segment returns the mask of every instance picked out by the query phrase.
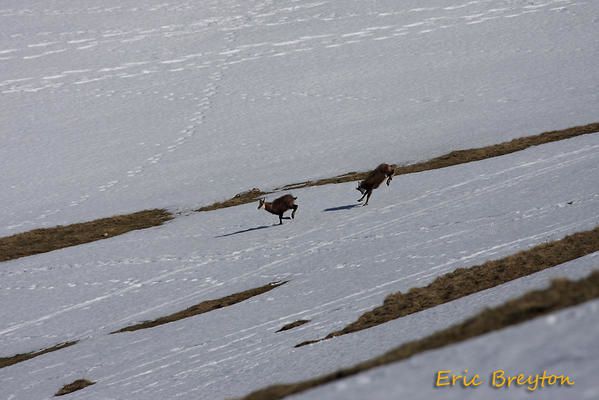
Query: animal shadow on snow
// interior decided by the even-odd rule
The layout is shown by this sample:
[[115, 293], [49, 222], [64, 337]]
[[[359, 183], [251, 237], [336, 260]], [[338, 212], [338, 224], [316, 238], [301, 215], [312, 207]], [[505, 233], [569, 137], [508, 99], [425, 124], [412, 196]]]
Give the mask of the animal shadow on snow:
[[235, 235], [249, 232], [268, 228], [275, 226], [279, 226], [277, 225], [264, 225], [256, 227], [255, 227], [237, 231], [221, 235], [215, 236], [215, 238], [218, 238], [231, 236]]
[[325, 212], [339, 211], [352, 209], [353, 208], [361, 206], [360, 204], [351, 204], [347, 205], [329, 208], [322, 210]]

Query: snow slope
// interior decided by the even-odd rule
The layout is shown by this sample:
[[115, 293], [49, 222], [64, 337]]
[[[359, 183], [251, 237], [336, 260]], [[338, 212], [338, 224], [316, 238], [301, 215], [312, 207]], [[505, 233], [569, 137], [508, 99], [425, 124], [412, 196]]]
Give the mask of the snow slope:
[[[275, 227], [276, 218], [250, 204], [218, 211], [185, 215], [163, 226], [80, 246], [3, 263], [0, 273], [0, 355], [4, 356], [45, 347], [67, 340], [80, 339], [78, 345], [0, 370], [0, 385], [10, 400], [50, 398], [61, 386], [84, 376], [99, 383], [71, 396], [77, 399], [149, 399], [182, 398], [215, 399], [241, 395], [268, 384], [304, 379], [375, 356], [406, 341], [419, 338], [458, 322], [484, 308], [544, 285], [554, 276], [582, 277], [597, 267], [597, 253], [511, 283], [363, 331], [295, 350], [294, 344], [319, 337], [352, 321], [363, 312], [381, 303], [388, 293], [424, 285], [445, 272], [508, 255], [531, 246], [595, 227], [599, 221], [599, 135], [595, 134], [537, 147], [489, 160], [395, 178], [391, 186], [377, 190], [366, 208], [353, 207], [358, 194], [353, 183], [327, 186], [294, 191], [300, 207], [295, 220]], [[107, 334], [132, 323], [162, 316], [198, 303], [280, 280], [290, 282], [269, 292], [236, 305], [152, 329], [114, 335]], [[577, 357], [587, 343], [588, 325], [565, 322], [543, 336], [543, 345], [570, 328], [567, 344], [579, 340], [577, 347], [558, 346], [556, 358]], [[593, 354], [561, 364], [586, 377], [596, 363]], [[416, 370], [428, 378], [442, 365], [426, 354]], [[275, 333], [282, 325], [303, 318], [313, 322], [283, 333]], [[474, 355], [463, 362], [484, 368], [495, 366]], [[530, 349], [530, 342], [511, 342], [511, 354]], [[521, 328], [528, 336], [546, 322], [534, 322]], [[515, 365], [518, 359], [497, 358], [498, 367]], [[589, 323], [596, 323], [597, 313], [583, 305]], [[545, 366], [545, 355], [523, 366]], [[507, 336], [501, 332], [492, 337], [493, 347]], [[472, 354], [478, 354], [479, 341], [472, 343]], [[393, 390], [403, 389], [391, 382]], [[332, 397], [336, 389], [326, 389]]]
[[[595, 344], [599, 333], [599, 301], [595, 301], [514, 327], [487, 335], [450, 347], [416, 356], [408, 361], [376, 369], [300, 395], [288, 397], [292, 400], [327, 399], [333, 400], [392, 399], [404, 398], [417, 399], [525, 399], [535, 398], [560, 400], [566, 398], [595, 399], [599, 396], [599, 384], [596, 378], [596, 367], [599, 362], [599, 347]], [[552, 386], [529, 391], [524, 387], [505, 389], [492, 388], [490, 375], [501, 368], [511, 376], [521, 373], [532, 375], [546, 371], [550, 374], [570, 376], [575, 384], [571, 387]], [[475, 373], [480, 374], [482, 383], [477, 389], [450, 388], [432, 388], [434, 372], [449, 369], [460, 375], [468, 368], [470, 380]], [[572, 332], [582, 332], [578, 336]]]
[[595, 1], [561, 0], [440, 0], [370, 1], [174, 0], [124, 1], [58, 0], [50, 2], [3, 0], [0, 6], [0, 165], [2, 171], [0, 199], [0, 235], [155, 207], [183, 209], [205, 204], [256, 186], [266, 189], [282, 184], [372, 167], [382, 160], [405, 162], [424, 159], [456, 149], [498, 142], [517, 136], [596, 121], [598, 98], [599, 3]]

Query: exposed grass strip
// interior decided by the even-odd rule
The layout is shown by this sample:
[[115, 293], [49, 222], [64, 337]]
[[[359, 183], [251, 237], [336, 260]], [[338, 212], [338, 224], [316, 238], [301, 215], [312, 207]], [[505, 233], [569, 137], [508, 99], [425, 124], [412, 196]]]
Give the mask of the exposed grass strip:
[[66, 342], [56, 345], [52, 347], [33, 352], [19, 354], [9, 357], [0, 358], [0, 369], [40, 356], [44, 354], [56, 351], [73, 345], [79, 341], [72, 341], [70, 342]]
[[[582, 135], [599, 132], [599, 122], [586, 125], [578, 126], [556, 131], [550, 131], [535, 135], [517, 138], [507, 142], [477, 148], [473, 148], [455, 151], [446, 154], [429, 160], [408, 165], [395, 167], [395, 175], [400, 175], [420, 172], [448, 167], [470, 162], [478, 161], [508, 154], [526, 149], [530, 147], [567, 139]], [[278, 191], [294, 189], [363, 180], [370, 171], [363, 172], [349, 172], [335, 177], [297, 183], [284, 186], [274, 190]]]
[[240, 193], [236, 195], [232, 198], [221, 202], [216, 202], [210, 205], [202, 207], [196, 210], [196, 211], [200, 212], [205, 211], [211, 211], [240, 205], [249, 203], [257, 200], [261, 197], [271, 192], [264, 192], [257, 188], [253, 188], [253, 189]]
[[79, 379], [75, 381], [62, 387], [55, 395], [56, 396], [62, 396], [82, 389], [88, 386], [95, 384], [96, 383], [86, 379]]
[[586, 255], [599, 251], [599, 226], [592, 230], [576, 233], [555, 241], [538, 245], [529, 249], [501, 259], [489, 261], [483, 264], [468, 268], [460, 268], [439, 277], [425, 287], [412, 288], [406, 293], [397, 292], [386, 297], [382, 305], [361, 315], [356, 321], [337, 331], [330, 333], [322, 339], [302, 342], [297, 347], [366, 329], [470, 295], [543, 270]]
[[269, 291], [288, 282], [287, 280], [280, 282], [273, 282], [260, 287], [233, 294], [219, 299], [205, 301], [181, 311], [153, 320], [143, 322], [129, 326], [110, 333], [112, 334], [126, 332], [130, 332], [154, 327], [188, 318], [211, 311], [232, 305]]
[[599, 271], [595, 271], [589, 277], [576, 281], [561, 279], [553, 281], [549, 288], [530, 292], [516, 299], [507, 302], [500, 306], [485, 310], [461, 323], [452, 326], [421, 339], [409, 342], [379, 356], [347, 368], [340, 369], [331, 373], [296, 383], [274, 385], [254, 392], [244, 397], [243, 400], [276, 400], [311, 389], [381, 366], [404, 360], [422, 352], [440, 348], [457, 343], [533, 319], [569, 307], [599, 298]]
[[[124, 215], [120, 215], [77, 224], [34, 230], [7, 237], [0, 238], [0, 262], [91, 242], [119, 235], [134, 230], [147, 228], [159, 225], [173, 218], [172, 214], [162, 209], [153, 209]], [[567, 139], [586, 134], [599, 132], [599, 123], [584, 125], [515, 139], [511, 141], [484, 147], [455, 151], [428, 161], [397, 167], [394, 174], [399, 175], [441, 168], [503, 155], [546, 143]], [[297, 183], [283, 186], [268, 193], [256, 188], [238, 194], [230, 199], [199, 208], [194, 211], [210, 211], [250, 203], [267, 194], [286, 190], [361, 180], [369, 173], [352, 171], [335, 177]]]
[[0, 238], [0, 261], [5, 261], [42, 253], [91, 242], [116, 236], [135, 230], [147, 228], [160, 225], [173, 218], [172, 214], [162, 209], [152, 209], [124, 215], [119, 215], [86, 222], [48, 228], [38, 229], [6, 237]]
[[294, 328], [298, 327], [307, 323], [311, 321], [309, 320], [298, 320], [291, 323], [285, 325], [275, 332], [281, 332], [293, 329]]
[[[599, 132], [599, 122], [586, 125], [578, 126], [560, 130], [550, 131], [535, 135], [517, 138], [507, 142], [476, 148], [454, 151], [427, 161], [396, 167], [395, 175], [400, 175], [427, 171], [500, 156], [526, 149], [530, 147], [567, 139], [582, 135]], [[264, 195], [288, 190], [363, 180], [370, 171], [357, 172], [353, 171], [333, 177], [290, 184], [277, 188], [269, 192], [265, 192], [255, 188], [237, 195], [230, 199], [199, 208], [195, 211], [209, 211], [246, 204], [256, 201]]]

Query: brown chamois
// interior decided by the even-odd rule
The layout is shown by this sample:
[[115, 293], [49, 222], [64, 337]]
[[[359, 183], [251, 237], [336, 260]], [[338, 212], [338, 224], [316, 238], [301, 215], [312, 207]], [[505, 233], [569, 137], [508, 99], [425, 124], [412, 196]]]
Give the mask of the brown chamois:
[[[273, 214], [278, 215], [280, 221], [279, 225], [281, 225], [283, 219], [293, 219], [298, 208], [298, 206], [293, 202], [298, 198], [288, 194], [278, 198], [271, 202], [267, 202], [263, 199], [259, 199], [259, 204], [258, 209], [264, 207], [265, 210]], [[291, 217], [283, 217], [284, 213], [290, 209], [293, 209]]]
[[379, 187], [382, 182], [387, 178], [386, 183], [388, 187], [395, 172], [395, 165], [391, 164], [382, 163], [374, 170], [370, 172], [364, 180], [359, 183], [357, 189], [364, 195], [357, 201], [360, 202], [366, 197], [366, 202], [362, 205], [366, 206], [368, 202], [373, 190]]

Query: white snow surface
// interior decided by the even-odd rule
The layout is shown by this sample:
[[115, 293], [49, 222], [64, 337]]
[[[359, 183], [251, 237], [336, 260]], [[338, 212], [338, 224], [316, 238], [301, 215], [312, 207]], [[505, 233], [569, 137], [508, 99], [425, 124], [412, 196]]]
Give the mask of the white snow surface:
[[[327, 399], [331, 400], [394, 399], [408, 398], [413, 399], [545, 399], [597, 399], [599, 395], [599, 383], [596, 378], [596, 367], [599, 363], [599, 348], [596, 344], [596, 339], [599, 335], [599, 300], [531, 321], [522, 325], [486, 335], [467, 342], [415, 356], [410, 360], [375, 369], [296, 396], [290, 396], [289, 400]], [[545, 370], [549, 375], [570, 376], [573, 386], [549, 386], [527, 389], [528, 385], [499, 388], [492, 387], [492, 373], [502, 369], [507, 376], [542, 374]], [[449, 370], [456, 374], [467, 375], [469, 380], [476, 374], [480, 375], [481, 385], [475, 388], [465, 389], [459, 386], [453, 387], [435, 388], [431, 385], [436, 379], [430, 376], [439, 370]], [[497, 378], [497, 385], [505, 385], [501, 378]], [[585, 334], [574, 335], [577, 331]]]
[[[369, 329], [309, 346], [294, 348], [296, 343], [321, 337], [355, 320], [363, 312], [381, 304], [387, 294], [427, 284], [440, 275], [457, 268], [471, 266], [596, 226], [599, 221], [599, 135], [595, 134], [541, 146], [497, 158], [421, 173], [395, 177], [390, 186], [377, 189], [368, 207], [354, 207], [358, 194], [353, 183], [294, 190], [300, 206], [295, 220], [274, 227], [277, 218], [251, 204], [222, 210], [181, 216], [166, 225], [84, 245], [6, 262], [0, 271], [0, 355], [5, 356], [47, 347], [67, 340], [81, 340], [77, 345], [0, 370], [0, 387], [8, 399], [49, 399], [62, 385], [84, 377], [99, 383], [71, 395], [75, 399], [215, 399], [239, 396], [269, 384], [305, 379], [356, 363], [459, 322], [481, 310], [548, 284], [550, 277], [580, 278], [598, 267], [599, 252], [522, 279]], [[598, 313], [581, 306], [589, 321], [581, 325], [558, 316], [557, 332], [541, 337], [540, 347], [567, 330], [576, 346], [554, 346], [557, 356], [572, 375], [581, 377], [580, 384], [568, 393], [590, 389], [589, 369], [596, 367], [596, 353], [582, 351], [591, 344]], [[109, 335], [113, 331], [136, 322], [163, 316], [201, 302], [284, 279], [289, 282], [269, 292], [238, 304], [187, 319], [138, 332]], [[462, 343], [464, 362], [444, 363], [445, 349], [439, 361], [428, 354], [413, 372], [421, 375], [413, 381], [432, 383], [433, 372], [440, 368], [513, 367], [510, 357], [485, 361], [508, 333], [496, 333], [486, 354], [478, 341]], [[526, 351], [534, 358], [534, 340], [503, 342], [512, 354]], [[516, 328], [527, 338], [537, 337], [540, 321]], [[299, 319], [308, 319], [312, 322], [290, 331], [275, 333], [282, 325]], [[544, 366], [545, 354], [525, 364], [523, 368]], [[391, 390], [404, 390], [388, 374]], [[330, 390], [318, 398], [335, 397], [337, 389]]]
[[156, 207], [187, 210], [254, 187], [269, 189], [284, 184], [372, 167], [380, 162], [412, 162], [461, 148], [490, 144], [516, 137], [596, 121], [599, 101], [599, 1], [560, 0], [348, 0], [344, 1], [250, 0], [150, 0], [56, 1], [3, 0], [0, 6], [0, 168], [2, 172], [0, 199], [0, 235]]
[[[192, 213], [191, 209], [254, 187], [268, 190], [281, 185], [370, 168], [383, 161], [408, 163], [456, 150], [596, 121], [599, 102], [599, 2], [586, 0], [350, 0], [344, 1], [132, 0], [2, 0], [0, 7], [0, 235], [163, 206], [182, 213], [165, 225], [84, 245], [6, 262], [0, 267], [0, 357], [37, 350], [69, 340], [80, 340], [76, 345], [0, 370], [0, 397], [10, 400], [49, 400], [61, 386], [83, 377], [98, 383], [69, 396], [73, 399], [219, 399], [242, 395], [269, 384], [305, 379], [362, 361], [461, 321], [484, 309], [548, 284], [553, 277], [582, 278], [598, 267], [598, 252], [516, 281], [363, 331], [297, 349], [293, 345], [338, 330], [381, 302], [388, 294], [425, 285], [446, 272], [492, 260], [599, 224], [599, 134], [586, 135], [475, 163], [399, 177], [373, 194], [369, 207], [357, 208], [355, 182], [292, 191], [300, 207], [295, 220], [275, 227], [276, 218], [251, 204], [207, 213]], [[527, 396], [524, 390], [431, 391], [434, 371], [444, 368], [480, 370], [519, 368], [530, 373], [553, 367], [573, 375], [578, 384], [572, 390], [544, 390], [538, 398], [596, 398], [599, 390], [593, 380], [597, 363], [597, 301], [363, 374], [298, 396], [302, 398], [397, 398]], [[278, 281], [289, 281], [278, 288], [235, 305], [151, 329], [111, 335], [112, 330], [179, 311], [189, 306]], [[287, 332], [275, 333], [283, 324], [307, 318], [312, 322]]]

